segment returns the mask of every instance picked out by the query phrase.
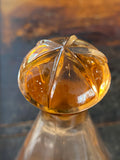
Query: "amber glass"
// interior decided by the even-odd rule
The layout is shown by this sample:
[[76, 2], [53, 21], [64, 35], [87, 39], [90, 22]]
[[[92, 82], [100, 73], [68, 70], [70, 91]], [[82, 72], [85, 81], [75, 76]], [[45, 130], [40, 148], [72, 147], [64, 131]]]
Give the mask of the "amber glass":
[[24, 59], [19, 72], [18, 81], [19, 87], [22, 93], [26, 99], [39, 108], [50, 113], [59, 114], [71, 114], [80, 112], [89, 108], [99, 102], [103, 97], [106, 93], [109, 87], [110, 83], [110, 74], [105, 55], [98, 50], [92, 45], [84, 41], [77, 39], [77, 37], [73, 35], [73, 36], [65, 38], [66, 37], [51, 39], [53, 40], [43, 40], [39, 41], [35, 47], [30, 51]]
[[93, 124], [86, 110], [91, 107], [100, 101], [107, 92], [109, 87], [111, 78], [110, 73], [105, 55], [98, 50], [92, 45], [84, 41], [78, 39], [74, 35], [70, 37], [55, 38], [50, 40], [43, 40], [39, 41], [35, 47], [27, 54], [23, 61], [19, 71], [18, 80], [19, 87], [22, 93], [27, 100], [43, 111], [39, 114], [37, 119], [30, 132], [18, 156], [17, 160], [108, 160], [109, 158], [108, 154], [104, 146], [98, 136], [95, 129]]

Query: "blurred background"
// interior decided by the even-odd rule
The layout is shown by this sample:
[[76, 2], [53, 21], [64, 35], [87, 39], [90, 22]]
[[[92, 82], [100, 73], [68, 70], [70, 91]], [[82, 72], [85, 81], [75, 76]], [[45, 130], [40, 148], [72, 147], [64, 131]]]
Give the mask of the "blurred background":
[[58, 36], [68, 36], [74, 34], [79, 38], [87, 41], [93, 44], [107, 56], [112, 76], [112, 82], [109, 91], [102, 101], [94, 107], [89, 110], [93, 120], [104, 142], [112, 155], [113, 160], [120, 160], [120, 0], [90, 0], [92, 1], [84, 0], [33, 0], [1, 0], [0, 23], [0, 32], [1, 36], [0, 41], [0, 102], [0, 160], [14, 160], [22, 145], [39, 111], [39, 110], [26, 101], [18, 89], [17, 78], [18, 71], [23, 58], [28, 52], [32, 48], [34, 47], [38, 40], [45, 38], [50, 38]]

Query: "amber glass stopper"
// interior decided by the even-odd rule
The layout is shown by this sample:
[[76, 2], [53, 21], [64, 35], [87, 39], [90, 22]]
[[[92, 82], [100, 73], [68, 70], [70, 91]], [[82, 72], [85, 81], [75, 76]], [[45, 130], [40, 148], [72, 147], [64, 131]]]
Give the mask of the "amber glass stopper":
[[22, 93], [26, 99], [37, 107], [41, 109], [50, 113], [59, 114], [71, 114], [80, 112], [87, 109], [91, 107], [97, 103], [101, 100], [108, 90], [110, 83], [111, 78], [109, 68], [107, 63], [107, 59], [104, 54], [97, 49], [92, 45], [84, 41], [79, 39], [74, 35], [70, 37], [64, 37], [56, 38], [49, 40], [43, 40], [39, 41], [35, 47], [27, 54], [22, 63], [19, 72], [18, 77], [18, 81], [19, 87]]

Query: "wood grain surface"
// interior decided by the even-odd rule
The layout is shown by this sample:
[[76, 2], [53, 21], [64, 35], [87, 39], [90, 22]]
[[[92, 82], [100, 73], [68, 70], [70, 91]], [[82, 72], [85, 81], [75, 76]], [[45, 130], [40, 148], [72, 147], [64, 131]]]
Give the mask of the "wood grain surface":
[[32, 39], [38, 37], [48, 37], [54, 35], [60, 35], [81, 34], [87, 36], [91, 40], [96, 41], [101, 44], [112, 45], [116, 45], [120, 44], [120, 0], [94, 0], [90, 1], [86, 0], [47, 0], [39, 0], [41, 1], [36, 0], [32, 1], [33, 0], [16, 0], [18, 1], [13, 0], [9, 1], [10, 0], [2, 0], [2, 11], [3, 19], [2, 17], [3, 23], [3, 40], [5, 43], [9, 43], [17, 37], [22, 37], [28, 39]]

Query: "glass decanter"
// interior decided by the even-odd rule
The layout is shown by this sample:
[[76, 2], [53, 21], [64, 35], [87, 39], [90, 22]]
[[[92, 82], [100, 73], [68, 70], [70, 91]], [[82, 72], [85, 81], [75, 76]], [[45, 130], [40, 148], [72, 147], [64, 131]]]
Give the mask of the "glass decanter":
[[107, 63], [107, 59], [103, 53], [98, 50], [92, 45], [84, 41], [79, 39], [74, 35], [70, 37], [64, 37], [54, 38], [50, 40], [43, 40], [39, 41], [35, 47], [27, 54], [23, 61], [19, 71], [18, 77], [18, 81], [19, 87], [22, 93], [26, 99], [41, 110], [30, 132], [27, 137], [23, 146], [16, 160], [106, 160], [110, 159], [109, 154], [98, 135], [92, 122], [87, 110], [93, 106], [101, 100], [107, 92], [110, 85], [111, 78], [109, 68]]

